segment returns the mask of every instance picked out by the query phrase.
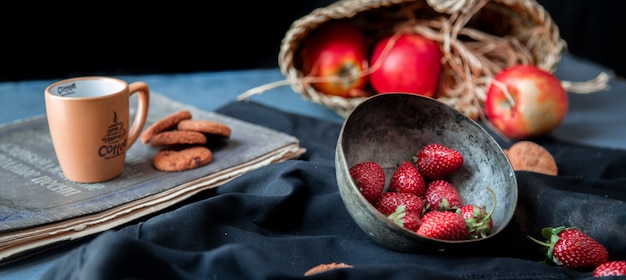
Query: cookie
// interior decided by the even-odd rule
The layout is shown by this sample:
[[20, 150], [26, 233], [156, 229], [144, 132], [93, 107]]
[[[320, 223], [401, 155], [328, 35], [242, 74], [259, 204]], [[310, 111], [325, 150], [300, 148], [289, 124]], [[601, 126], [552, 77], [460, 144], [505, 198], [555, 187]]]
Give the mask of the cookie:
[[206, 144], [207, 140], [205, 135], [203, 133], [194, 131], [185, 131], [172, 130], [161, 132], [155, 135], [150, 139], [149, 144], [154, 147], [157, 147], [173, 145], [191, 145], [193, 144], [202, 145]]
[[348, 265], [344, 263], [338, 263], [332, 262], [334, 263], [325, 264], [321, 264], [314, 267], [305, 272], [304, 276], [308, 276], [326, 271], [333, 269], [342, 268], [349, 268], [353, 266], [349, 265]]
[[172, 172], [188, 170], [200, 167], [208, 164], [212, 161], [213, 155], [210, 149], [203, 146], [193, 146], [180, 149], [170, 149], [166, 148], [162, 149], [155, 154], [153, 158], [153, 164], [155, 168], [161, 171]]
[[535, 172], [554, 176], [558, 174], [558, 167], [552, 155], [542, 146], [530, 141], [519, 141], [511, 146], [508, 150], [504, 150], [514, 170], [519, 170]]
[[144, 131], [140, 136], [140, 141], [144, 144], [148, 143], [154, 135], [172, 128], [176, 126], [181, 120], [191, 119], [192, 116], [189, 110], [182, 110], [171, 114], [163, 118], [149, 126]]
[[212, 135], [224, 138], [230, 138], [231, 130], [229, 126], [225, 124], [218, 122], [206, 120], [193, 120], [189, 119], [180, 121], [177, 125], [177, 130], [192, 131], [198, 131], [203, 133]]

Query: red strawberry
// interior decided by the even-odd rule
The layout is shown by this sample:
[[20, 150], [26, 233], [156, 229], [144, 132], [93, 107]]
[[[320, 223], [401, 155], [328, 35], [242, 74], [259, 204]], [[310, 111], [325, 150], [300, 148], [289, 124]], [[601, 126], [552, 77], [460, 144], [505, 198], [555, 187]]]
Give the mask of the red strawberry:
[[555, 228], [547, 227], [542, 230], [542, 234], [548, 241], [542, 242], [529, 236], [530, 239], [539, 244], [547, 247], [547, 260], [567, 268], [574, 269], [585, 269], [594, 268], [603, 263], [608, 261], [608, 252], [604, 246], [582, 231], [573, 227], [568, 227], [560, 226]]
[[407, 161], [402, 162], [392, 175], [390, 182], [389, 190], [392, 191], [402, 192], [413, 193], [419, 196], [424, 196], [426, 188], [426, 183], [424, 179], [412, 161], [407, 160]]
[[370, 203], [375, 201], [379, 198], [383, 191], [385, 186], [385, 176], [383, 168], [376, 162], [369, 161], [359, 163], [353, 166], [349, 170], [349, 172], [356, 185], [364, 196]]
[[434, 210], [438, 210], [443, 211], [460, 208], [463, 204], [463, 201], [455, 186], [447, 181], [443, 180], [436, 180], [429, 183], [425, 194], [426, 204], [429, 209]]
[[374, 207], [384, 215], [389, 215], [397, 210], [397, 206], [404, 205], [406, 211], [413, 211], [418, 213], [422, 213], [425, 205], [423, 200], [418, 196], [414, 194], [410, 193], [390, 192], [384, 192], [374, 204]]
[[445, 211], [429, 211], [422, 216], [422, 223], [416, 232], [418, 234], [432, 238], [446, 240], [464, 240], [468, 238], [469, 233], [465, 222], [463, 218], [455, 212]]
[[396, 209], [396, 211], [390, 214], [388, 218], [397, 224], [406, 228], [412, 231], [416, 231], [421, 224], [421, 212], [413, 211], [405, 211], [406, 208], [405, 205], [399, 205]]
[[490, 234], [493, 227], [492, 215], [495, 209], [496, 203], [496, 199], [495, 192], [491, 188], [487, 187], [488, 191], [492, 194], [493, 198], [493, 203], [492, 207], [488, 213], [485, 206], [481, 207], [473, 204], [467, 204], [463, 206], [459, 209], [460, 215], [464, 218], [470, 234], [471, 239], [485, 238]]
[[487, 237], [490, 233], [492, 228], [492, 221], [490, 213], [487, 213], [485, 207], [480, 207], [476, 205], [472, 204], [467, 204], [460, 208], [460, 214], [465, 220], [469, 230], [471, 239], [475, 239]]
[[426, 179], [431, 180], [444, 179], [462, 166], [464, 159], [461, 153], [450, 147], [436, 143], [428, 144], [421, 148], [414, 157], [413, 160], [417, 165], [421, 173]]
[[593, 274], [594, 277], [617, 276], [622, 276], [626, 275], [626, 261], [622, 260], [618, 261], [612, 261], [603, 263], [599, 265], [594, 269]]

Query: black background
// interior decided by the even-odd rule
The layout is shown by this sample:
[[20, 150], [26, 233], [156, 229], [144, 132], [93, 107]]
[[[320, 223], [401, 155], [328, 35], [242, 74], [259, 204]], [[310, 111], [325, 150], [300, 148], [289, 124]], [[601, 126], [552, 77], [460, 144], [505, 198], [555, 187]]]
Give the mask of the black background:
[[[335, 1], [329, 0], [272, 0], [268, 1], [215, 1], [204, 3], [171, 2], [141, 6], [105, 2], [63, 6], [58, 4], [48, 7], [43, 4], [17, 3], [11, 7], [4, 7], [0, 30], [2, 40], [0, 74], [0, 81], [13, 81], [37, 79], [58, 79], [71, 76], [97, 74], [112, 75], [195, 72], [278, 67], [277, 57], [281, 40], [293, 21], [307, 14], [317, 7], [323, 7]], [[626, 10], [626, 2], [619, 0], [540, 0], [560, 28], [561, 36], [567, 41], [569, 52], [613, 69], [618, 75], [626, 77], [626, 25], [623, 20]]]

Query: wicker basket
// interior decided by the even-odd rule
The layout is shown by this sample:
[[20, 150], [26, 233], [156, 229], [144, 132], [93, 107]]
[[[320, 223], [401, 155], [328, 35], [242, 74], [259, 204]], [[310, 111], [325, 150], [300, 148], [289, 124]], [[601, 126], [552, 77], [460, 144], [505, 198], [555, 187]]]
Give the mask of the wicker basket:
[[[301, 50], [306, 43], [309, 34], [323, 24], [336, 20], [344, 20], [351, 21], [363, 31], [371, 47], [377, 40], [392, 33], [401, 32], [414, 32], [439, 42], [444, 54], [442, 71], [436, 98], [475, 120], [482, 114], [482, 107], [490, 78], [504, 68], [514, 64], [532, 64], [550, 72], [555, 70], [566, 47], [565, 41], [561, 39], [558, 28], [540, 4], [533, 0], [347, 0], [341, 0], [328, 6], [317, 9], [293, 22], [282, 41], [278, 59], [281, 71], [293, 90], [308, 100], [321, 104], [333, 110], [342, 116], [346, 116], [365, 98], [347, 98], [327, 95], [317, 91], [306, 81], [302, 68]], [[375, 94], [371, 88], [365, 88], [371, 94]]]

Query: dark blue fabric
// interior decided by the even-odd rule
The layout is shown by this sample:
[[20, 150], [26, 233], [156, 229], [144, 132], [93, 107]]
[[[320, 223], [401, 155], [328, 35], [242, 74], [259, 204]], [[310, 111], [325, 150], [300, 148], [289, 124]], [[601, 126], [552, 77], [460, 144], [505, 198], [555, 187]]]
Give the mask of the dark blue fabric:
[[301, 158], [267, 166], [245, 174], [211, 191], [203, 192], [185, 203], [136, 223], [102, 233], [86, 244], [68, 253], [46, 272], [45, 279], [303, 279], [306, 270], [321, 263], [343, 262], [354, 266], [350, 269], [335, 270], [309, 277], [306, 279], [592, 279], [591, 271], [575, 271], [543, 263], [544, 249], [528, 240], [528, 234], [540, 239], [541, 227], [562, 225], [576, 226], [587, 232], [606, 246], [612, 259], [626, 259], [626, 151], [592, 148], [544, 139], [537, 140], [555, 155], [562, 174], [550, 176], [529, 172], [517, 172], [519, 199], [514, 219], [500, 235], [475, 251], [411, 254], [392, 251], [379, 246], [354, 223], [344, 207], [337, 188], [334, 165], [334, 153], [340, 125], [282, 112], [251, 102], [231, 103], [217, 112], [279, 130], [297, 136], [307, 151]]

